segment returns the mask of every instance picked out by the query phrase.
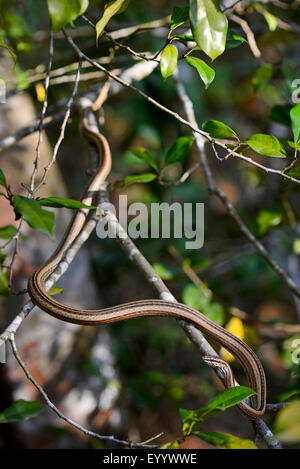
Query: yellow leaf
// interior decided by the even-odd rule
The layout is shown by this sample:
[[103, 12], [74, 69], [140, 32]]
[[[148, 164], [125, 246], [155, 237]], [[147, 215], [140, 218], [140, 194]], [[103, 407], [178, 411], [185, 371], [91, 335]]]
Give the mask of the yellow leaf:
[[43, 84], [42, 83], [38, 83], [37, 85], [36, 83], [35, 89], [37, 97], [37, 99], [39, 102], [43, 102], [45, 98], [45, 89]]
[[[232, 317], [228, 322], [224, 328], [233, 334], [240, 339], [243, 340], [244, 338], [245, 333], [243, 324], [240, 318], [236, 317]], [[224, 348], [222, 347], [220, 350], [220, 355], [223, 359], [227, 361], [231, 361], [235, 359], [234, 358], [233, 355]]]

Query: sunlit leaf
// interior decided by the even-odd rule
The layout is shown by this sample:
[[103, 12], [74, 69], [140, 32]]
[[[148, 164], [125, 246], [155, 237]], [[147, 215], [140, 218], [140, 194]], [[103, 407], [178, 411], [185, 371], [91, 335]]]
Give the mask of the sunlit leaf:
[[273, 210], [261, 209], [256, 220], [258, 225], [260, 235], [261, 235], [265, 234], [268, 230], [279, 225], [282, 221], [282, 213], [277, 210]]
[[7, 423], [23, 421], [31, 418], [36, 416], [42, 412], [44, 408], [44, 406], [41, 402], [37, 401], [32, 401], [18, 400], [9, 407], [0, 413], [0, 423]]
[[185, 136], [177, 138], [175, 142], [167, 152], [164, 161], [165, 166], [167, 166], [175, 163], [184, 160], [190, 148], [194, 141], [194, 137]]
[[153, 266], [153, 268], [159, 277], [164, 280], [169, 280], [173, 278], [173, 273], [162, 264], [160, 263], [154, 263]]
[[208, 304], [202, 311], [204, 315], [214, 322], [220, 325], [223, 325], [225, 317], [225, 312], [223, 307], [221, 304], [213, 302], [213, 303]]
[[258, 449], [253, 441], [246, 439], [239, 438], [232, 435], [226, 433], [210, 432], [196, 432], [192, 433], [212, 445], [222, 449]]
[[272, 157], [285, 158], [286, 156], [284, 148], [276, 137], [264, 134], [254, 134], [247, 139], [246, 142], [253, 150], [262, 155]]
[[270, 31], [275, 31], [278, 25], [278, 21], [276, 17], [265, 9], [260, 3], [256, 2], [254, 2], [253, 5], [259, 13], [261, 13], [264, 17], [269, 27]]
[[131, 175], [126, 177], [121, 181], [119, 181], [114, 184], [114, 188], [120, 187], [124, 187], [135, 183], [148, 183], [154, 181], [157, 177], [157, 175], [152, 173], [145, 173], [143, 174]]
[[54, 283], [50, 289], [49, 288], [48, 294], [52, 296], [55, 295], [59, 294], [63, 292], [63, 288], [59, 287], [55, 284]]
[[54, 213], [46, 210], [42, 209], [39, 203], [35, 200], [25, 198], [21, 196], [15, 195], [13, 201], [13, 205], [17, 218], [23, 216], [26, 222], [33, 228], [35, 228], [42, 232], [46, 234], [53, 240], [53, 233], [55, 221]]
[[186, 56], [186, 61], [188, 64], [196, 69], [201, 79], [204, 83], [205, 84], [205, 88], [207, 89], [214, 79], [215, 75], [215, 71], [210, 67], [202, 60], [198, 58], [190, 56]]
[[163, 445], [158, 448], [160, 449], [180, 449], [180, 446], [178, 441], [176, 440], [174, 441], [173, 441], [166, 443]]
[[169, 46], [166, 46], [161, 54], [160, 61], [160, 68], [162, 77], [165, 79], [172, 75], [176, 69], [177, 65], [178, 56], [178, 52], [176, 47], [172, 45], [167, 45]]
[[202, 129], [206, 132], [213, 138], [219, 138], [223, 139], [232, 138], [237, 138], [237, 136], [235, 132], [230, 127], [223, 123], [219, 121], [215, 120], [208, 120], [202, 124]]
[[199, 47], [213, 60], [224, 52], [225, 48], [228, 25], [227, 17], [221, 11], [217, 2], [213, 0], [190, 0], [190, 23], [194, 38]]
[[90, 0], [47, 0], [50, 15], [53, 29], [54, 32], [57, 32], [69, 23], [72, 23], [76, 18], [84, 13], [88, 6]]
[[103, 15], [96, 25], [96, 40], [97, 42], [99, 38], [103, 33], [104, 29], [112, 17], [117, 14], [121, 13], [125, 9], [129, 2], [128, 0], [114, 0], [105, 4], [104, 9]]

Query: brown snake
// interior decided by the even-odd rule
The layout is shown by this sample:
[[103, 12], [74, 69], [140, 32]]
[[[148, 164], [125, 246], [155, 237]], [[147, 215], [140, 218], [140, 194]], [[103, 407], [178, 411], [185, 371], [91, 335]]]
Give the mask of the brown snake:
[[[59, 302], [47, 293], [45, 286], [46, 280], [60, 262], [65, 252], [75, 239], [83, 227], [89, 209], [81, 209], [76, 211], [63, 239], [50, 259], [35, 271], [28, 283], [28, 291], [33, 303], [49, 314], [64, 321], [85, 325], [95, 325], [111, 323], [146, 316], [156, 316], [171, 317], [191, 323], [202, 332], [229, 350], [240, 363], [248, 379], [250, 387], [257, 393], [251, 399], [251, 406], [244, 402], [237, 404], [240, 411], [250, 419], [260, 418], [265, 413], [266, 399], [266, 384], [264, 370], [257, 356], [245, 343], [198, 311], [183, 304], [161, 300], [144, 300], [136, 301], [98, 310], [87, 310], [68, 306]], [[84, 205], [92, 205], [93, 195], [97, 192], [111, 171], [111, 154], [109, 145], [105, 137], [100, 133], [92, 131], [89, 126], [86, 112], [84, 112], [81, 121], [81, 132], [90, 144], [95, 145], [99, 156], [102, 155], [102, 160], [97, 171], [83, 195], [81, 200]], [[208, 364], [222, 372], [227, 389], [234, 386], [234, 377], [230, 366], [223, 359], [208, 356], [203, 359]]]

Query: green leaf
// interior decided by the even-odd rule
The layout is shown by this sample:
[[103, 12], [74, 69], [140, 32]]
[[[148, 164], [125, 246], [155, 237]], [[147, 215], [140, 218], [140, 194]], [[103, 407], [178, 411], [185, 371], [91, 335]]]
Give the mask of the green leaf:
[[264, 209], [259, 212], [256, 222], [257, 221], [258, 226], [260, 235], [262, 235], [272, 228], [278, 226], [282, 221], [282, 215], [279, 211], [273, 210], [268, 210]]
[[7, 226], [0, 228], [0, 239], [10, 239], [14, 237], [16, 235], [17, 231], [16, 227], [12, 225], [7, 225]]
[[197, 287], [194, 285], [188, 284], [183, 290], [182, 295], [182, 299], [183, 303], [195, 309], [201, 311], [205, 309], [203, 308], [206, 308], [210, 302], [212, 294], [209, 292], [210, 293], [205, 293]]
[[26, 222], [33, 228], [35, 228], [42, 232], [46, 234], [53, 240], [53, 232], [55, 221], [54, 213], [45, 210], [41, 208], [39, 203], [35, 200], [25, 198], [21, 196], [15, 195], [13, 199], [13, 204], [14, 208], [17, 218], [23, 216]]
[[6, 188], [7, 188], [7, 184], [5, 176], [2, 170], [0, 168], [0, 185]]
[[272, 64], [268, 64], [266, 65], [255, 70], [255, 71], [252, 78], [252, 84], [254, 88], [256, 91], [262, 87], [262, 86], [266, 85], [271, 78], [273, 74]]
[[1, 250], [0, 252], [0, 264], [2, 265], [5, 260], [7, 256], [8, 255], [4, 254]]
[[167, 45], [169, 46], [166, 46], [161, 54], [160, 61], [160, 69], [162, 77], [165, 79], [172, 75], [176, 69], [177, 65], [178, 56], [178, 52], [176, 47], [172, 45]]
[[63, 288], [59, 287], [55, 284], [54, 283], [50, 289], [49, 288], [48, 294], [52, 296], [59, 294], [63, 292]]
[[8, 51], [12, 58], [14, 62], [15, 64], [17, 60], [17, 57], [13, 50], [8, 46], [3, 38], [4, 37], [0, 37], [0, 47], [2, 47], [6, 49]]
[[160, 278], [164, 280], [169, 280], [173, 278], [173, 273], [162, 264], [160, 263], [154, 263], [153, 266], [153, 268]]
[[170, 29], [173, 30], [182, 24], [186, 22], [189, 18], [189, 7], [179, 7], [175, 6], [173, 9], [170, 26]]
[[237, 34], [230, 30], [229, 29], [227, 33], [226, 44], [226, 49], [232, 49], [237, 47], [241, 45], [243, 43], [248, 41], [243, 37]]
[[214, 0], [190, 0], [190, 23], [194, 38], [199, 47], [213, 60], [224, 52], [225, 48], [228, 25], [227, 17], [221, 12], [219, 6]]
[[292, 125], [292, 129], [294, 138], [294, 141], [297, 145], [300, 141], [300, 102], [298, 102], [291, 110], [290, 112], [290, 116]]
[[215, 120], [208, 120], [202, 124], [202, 129], [206, 132], [213, 138], [220, 138], [224, 139], [231, 138], [237, 138], [237, 134], [230, 127], [223, 123], [219, 121]]
[[178, 441], [176, 440], [174, 441], [173, 441], [166, 443], [159, 447], [159, 449], [180, 449], [180, 446]]
[[7, 423], [23, 421], [31, 418], [36, 416], [42, 412], [44, 408], [44, 406], [41, 402], [33, 401], [18, 400], [9, 407], [0, 413], [0, 423]]
[[176, 163], [176, 162], [183, 161], [187, 154], [190, 148], [194, 141], [194, 137], [185, 136], [177, 138], [175, 142], [167, 152], [164, 161], [164, 165], [167, 166]]
[[284, 148], [276, 137], [264, 134], [254, 134], [247, 139], [246, 142], [253, 150], [262, 155], [272, 157], [285, 158], [286, 156]]
[[288, 171], [287, 172], [288, 175], [296, 179], [300, 179], [300, 165], [297, 165], [295, 166]]
[[215, 71], [210, 67], [202, 60], [198, 58], [190, 56], [186, 56], [186, 61], [188, 64], [196, 69], [201, 79], [204, 83], [205, 85], [206, 90], [215, 78]]
[[104, 29], [112, 17], [117, 14], [123, 12], [125, 7], [129, 4], [128, 0], [113, 0], [113, 1], [106, 3], [104, 7], [104, 11], [103, 15], [96, 25], [96, 41], [97, 43], [100, 36], [101, 36], [104, 30]]
[[286, 407], [282, 409], [277, 413], [274, 424], [274, 432], [276, 437], [281, 441], [286, 444], [300, 444], [300, 401], [296, 400], [290, 404]]
[[192, 433], [212, 445], [222, 449], [258, 449], [253, 441], [246, 439], [242, 439], [226, 433], [212, 432], [196, 432]]
[[153, 158], [153, 157], [149, 151], [144, 148], [137, 148], [133, 150], [130, 150], [130, 153], [134, 154], [135, 156], [141, 160], [142, 160], [152, 167], [153, 169], [157, 170], [157, 165]]
[[270, 32], [271, 31], [275, 31], [278, 25], [278, 21], [276, 17], [266, 10], [262, 5], [257, 2], [256, 1], [253, 5], [259, 13], [261, 13], [264, 17], [269, 27]]
[[114, 189], [118, 187], [123, 187], [136, 183], [147, 183], [151, 182], [157, 178], [157, 175], [156, 175], [152, 173], [143, 173], [145, 174], [140, 174], [128, 176], [124, 178], [124, 180], [116, 182], [114, 185]]
[[90, 0], [47, 0], [50, 15], [53, 29], [54, 32], [57, 32], [69, 23], [72, 23], [76, 18], [84, 13], [88, 6]]
[[71, 199], [60, 198], [56, 197], [46, 197], [48, 198], [43, 198], [36, 201], [42, 206], [47, 206], [57, 208], [66, 207], [64, 208], [75, 209], [86, 208], [94, 210], [98, 208], [94, 206], [88, 206], [84, 204], [79, 201]]
[[224, 410], [235, 405], [253, 395], [256, 394], [251, 388], [244, 386], [237, 386], [232, 388], [226, 389], [221, 393], [211, 400], [206, 406], [207, 409], [214, 409], [218, 408], [219, 409]]
[[222, 305], [218, 303], [210, 303], [202, 310], [203, 314], [209, 318], [211, 320], [216, 323], [220, 325], [224, 324], [225, 317], [225, 313], [224, 309]]
[[9, 282], [7, 270], [0, 267], [0, 295], [3, 296], [8, 296], [10, 293]]

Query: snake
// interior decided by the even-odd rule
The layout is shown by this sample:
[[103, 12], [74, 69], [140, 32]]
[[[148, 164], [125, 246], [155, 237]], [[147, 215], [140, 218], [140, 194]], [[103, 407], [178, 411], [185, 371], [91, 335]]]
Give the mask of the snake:
[[[71, 245], [82, 229], [90, 208], [81, 208], [76, 210], [66, 231], [64, 236], [52, 256], [33, 273], [28, 282], [28, 293], [33, 303], [45, 312], [63, 321], [83, 325], [102, 325], [142, 317], [168, 317], [185, 321], [192, 324], [203, 333], [228, 350], [238, 360], [246, 375], [250, 386], [255, 394], [249, 399], [237, 403], [238, 410], [250, 420], [254, 420], [261, 417], [265, 413], [266, 405], [266, 382], [264, 370], [258, 357], [250, 347], [237, 337], [219, 325], [197, 310], [182, 303], [158, 299], [139, 300], [100, 309], [90, 310], [66, 305], [54, 298], [47, 292], [45, 284], [48, 278], [61, 261], [66, 251]], [[99, 159], [99, 165], [97, 171], [92, 176], [90, 181], [81, 198], [81, 202], [86, 206], [91, 206], [94, 196], [105, 182], [111, 171], [112, 159], [110, 147], [106, 137], [101, 133], [90, 128], [88, 117], [90, 109], [86, 109], [81, 113], [80, 126], [81, 133], [88, 143], [96, 148]], [[236, 384], [231, 366], [224, 359], [211, 355], [207, 355], [201, 358], [221, 375], [226, 388], [233, 388]]]

